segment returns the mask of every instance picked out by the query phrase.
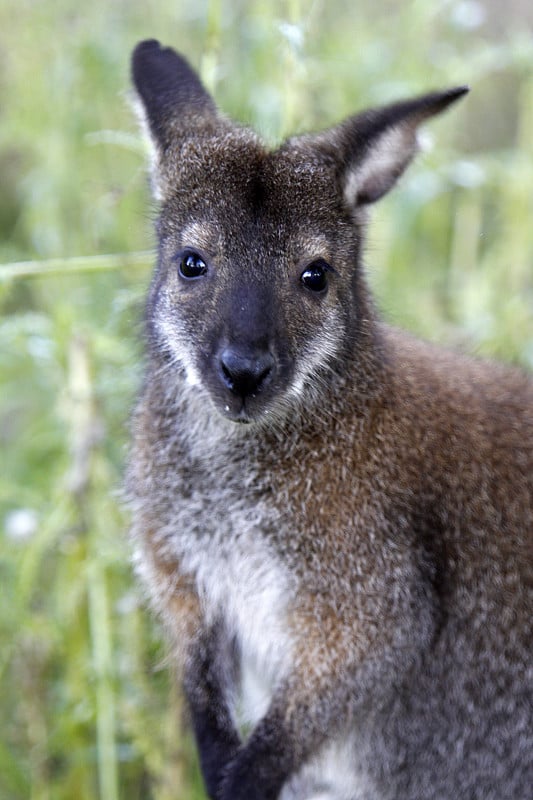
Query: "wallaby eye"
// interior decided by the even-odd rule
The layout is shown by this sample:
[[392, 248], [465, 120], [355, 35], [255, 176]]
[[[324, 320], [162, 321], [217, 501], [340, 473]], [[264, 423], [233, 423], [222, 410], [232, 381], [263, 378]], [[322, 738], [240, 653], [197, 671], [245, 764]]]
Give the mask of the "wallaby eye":
[[178, 270], [180, 275], [184, 278], [189, 280], [201, 277], [207, 273], [207, 265], [201, 256], [197, 253], [193, 251], [186, 251], [178, 257]]
[[321, 259], [319, 259], [311, 263], [301, 274], [300, 279], [303, 285], [308, 289], [317, 293], [323, 292], [327, 289], [328, 283], [327, 273], [331, 269], [327, 263]]

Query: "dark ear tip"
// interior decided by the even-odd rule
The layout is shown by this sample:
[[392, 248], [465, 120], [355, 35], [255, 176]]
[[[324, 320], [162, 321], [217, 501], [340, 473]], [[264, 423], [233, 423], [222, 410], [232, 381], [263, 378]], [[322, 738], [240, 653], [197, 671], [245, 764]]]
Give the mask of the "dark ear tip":
[[470, 87], [466, 85], [455, 87], [444, 91], [440, 96], [440, 100], [437, 104], [439, 110], [443, 110], [470, 92]]
[[418, 116], [418, 123], [432, 116], [441, 113], [469, 92], [470, 88], [466, 85], [434, 92], [414, 100], [412, 105], [415, 121]]
[[461, 85], [463, 86], [456, 87], [449, 90], [449, 95], [451, 100], [458, 99], [470, 92], [470, 87], [467, 85]]
[[185, 63], [190, 70], [190, 68], [184, 58], [176, 53], [171, 47], [163, 47], [157, 39], [149, 39], [141, 41], [137, 44], [132, 53], [132, 72], [135, 77], [144, 68], [154, 69], [164, 71], [168, 69], [179, 70]]
[[143, 51], [160, 49], [161, 45], [159, 41], [155, 39], [146, 39], [138, 42], [134, 49], [134, 53]]
[[140, 42], [136, 45], [132, 53], [131, 60], [131, 70], [133, 79], [136, 84], [141, 74], [141, 71], [146, 62], [150, 60], [150, 57], [159, 52], [161, 48], [159, 41], [152, 39], [148, 39]]
[[200, 85], [197, 77], [185, 58], [169, 47], [163, 47], [157, 39], [148, 39], [138, 43], [133, 51], [131, 61], [131, 72], [133, 81], [140, 94], [146, 99], [150, 96], [164, 95], [168, 101], [173, 95], [175, 100], [180, 93], [180, 86], [189, 83]]
[[148, 39], [139, 42], [135, 47], [132, 53], [132, 64], [135, 65], [141, 59], [150, 54], [153, 54], [162, 49], [159, 41], [155, 39]]

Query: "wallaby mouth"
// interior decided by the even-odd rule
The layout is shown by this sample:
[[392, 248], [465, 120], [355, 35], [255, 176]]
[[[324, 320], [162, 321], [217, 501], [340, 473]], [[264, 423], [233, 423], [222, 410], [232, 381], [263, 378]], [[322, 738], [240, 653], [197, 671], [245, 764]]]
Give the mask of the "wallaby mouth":
[[222, 414], [227, 419], [237, 424], [248, 425], [258, 421], [263, 418], [268, 413], [267, 404], [254, 398], [245, 399], [235, 398], [235, 400], [227, 402], [221, 405], [217, 400], [216, 404], [218, 409]]

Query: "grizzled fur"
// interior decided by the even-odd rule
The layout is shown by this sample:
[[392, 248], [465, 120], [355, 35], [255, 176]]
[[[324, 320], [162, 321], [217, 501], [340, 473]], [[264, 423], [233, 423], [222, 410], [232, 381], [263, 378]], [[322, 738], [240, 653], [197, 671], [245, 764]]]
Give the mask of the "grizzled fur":
[[365, 283], [361, 257], [367, 206], [389, 190], [415, 153], [417, 127], [465, 92], [461, 88], [359, 114], [325, 133], [292, 139], [271, 153], [253, 133], [224, 119], [184, 58], [152, 41], [140, 43], [133, 54], [133, 76], [144, 119], [154, 143], [154, 185], [161, 203], [158, 262], [147, 305], [149, 356], [145, 380], [135, 417], [128, 479], [138, 571], [167, 630], [174, 658], [181, 669], [207, 790], [217, 800], [527, 800], [533, 785], [533, 564], [533, 385], [517, 370], [447, 353], [384, 325], [376, 314]]

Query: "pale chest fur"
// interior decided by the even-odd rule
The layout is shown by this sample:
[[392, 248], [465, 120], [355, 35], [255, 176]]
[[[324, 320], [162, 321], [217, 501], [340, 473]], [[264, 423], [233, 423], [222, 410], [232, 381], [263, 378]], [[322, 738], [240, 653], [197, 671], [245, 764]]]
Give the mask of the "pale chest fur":
[[275, 687], [290, 669], [293, 638], [287, 620], [294, 591], [292, 577], [264, 535], [263, 527], [274, 514], [264, 507], [261, 520], [254, 520], [257, 508], [246, 508], [246, 502], [236, 502], [232, 505], [206, 505], [205, 528], [213, 527], [201, 548], [183, 546], [182, 569], [188, 574], [193, 575], [207, 625], [221, 617], [229, 634], [235, 637], [239, 655], [240, 679], [233, 698], [235, 718], [241, 725], [255, 725], [265, 712]]
[[[167, 432], [146, 449], [146, 437], [142, 443], [146, 469], [143, 491], [149, 495], [152, 534], [148, 537], [141, 521], [133, 532], [137, 545], [137, 569], [163, 617], [171, 617], [173, 586], [178, 579], [173, 570], [193, 585], [200, 601], [203, 626], [223, 619], [225, 629], [236, 644], [239, 655], [240, 681], [231, 693], [235, 716], [241, 724], [254, 726], [265, 712], [275, 687], [290, 670], [294, 642], [289, 623], [291, 604], [295, 594], [295, 579], [272, 543], [272, 535], [290, 538], [291, 530], [281, 530], [289, 524], [268, 496], [269, 475], [256, 475], [253, 455], [236, 459], [237, 449], [224, 438], [204, 425], [200, 435], [185, 425], [191, 436], [175, 438]], [[153, 549], [172, 567], [163, 574], [154, 565]]]

